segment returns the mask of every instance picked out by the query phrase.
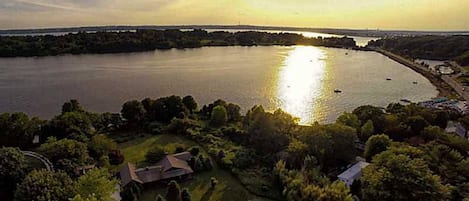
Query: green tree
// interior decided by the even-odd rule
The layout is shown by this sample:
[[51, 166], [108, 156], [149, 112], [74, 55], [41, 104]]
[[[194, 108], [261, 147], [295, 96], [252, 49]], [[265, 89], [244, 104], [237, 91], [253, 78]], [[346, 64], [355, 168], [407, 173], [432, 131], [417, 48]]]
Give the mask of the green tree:
[[46, 143], [42, 144], [38, 149], [38, 152], [44, 155], [53, 163], [60, 169], [64, 170], [69, 174], [73, 173], [75, 168], [79, 166], [85, 165], [90, 159], [88, 152], [87, 145], [84, 143], [69, 139], [56, 140], [55, 138], [49, 138]]
[[364, 155], [366, 159], [370, 161], [372, 158], [374, 156], [386, 150], [390, 146], [391, 142], [391, 141], [387, 135], [383, 134], [379, 135], [375, 135], [370, 137], [366, 143], [365, 147], [365, 151]]
[[185, 96], [182, 100], [182, 101], [184, 105], [190, 112], [191, 113], [195, 110], [196, 110], [198, 105], [197, 104], [197, 103], [193, 97], [189, 95], [190, 96]]
[[88, 147], [90, 151], [90, 155], [94, 157], [96, 159], [98, 159], [104, 156], [108, 156], [109, 153], [113, 150], [117, 150], [117, 145], [114, 141], [103, 134], [98, 134], [93, 136], [88, 144]]
[[342, 115], [337, 118], [336, 123], [337, 123], [348, 126], [353, 128], [358, 129], [360, 128], [360, 121], [356, 115], [352, 113], [350, 113], [344, 112]]
[[25, 156], [18, 148], [4, 147], [0, 149], [0, 187], [2, 191], [8, 194], [8, 196], [12, 196], [15, 189], [16, 184], [20, 182], [24, 177], [26, 165], [25, 162]]
[[221, 106], [217, 106], [213, 108], [211, 116], [211, 120], [210, 121], [211, 125], [217, 126], [221, 126], [225, 125], [228, 119], [227, 112], [225, 108], [226, 107]]
[[181, 201], [181, 193], [179, 185], [176, 181], [173, 180], [169, 182], [167, 189], [166, 200], [169, 201]]
[[339, 124], [333, 124], [329, 125], [314, 125], [308, 128], [302, 133], [300, 133], [299, 140], [306, 144], [309, 149], [309, 153], [313, 154], [317, 159], [320, 163], [321, 167], [326, 169], [335, 167], [349, 163], [355, 156], [354, 150], [355, 148], [355, 142], [357, 139], [355, 131], [353, 128]]
[[6, 146], [26, 148], [31, 147], [33, 139], [35, 134], [40, 134], [40, 128], [44, 122], [36, 118], [29, 118], [26, 114], [22, 113], [4, 113], [0, 115], [0, 146]]
[[108, 171], [105, 169], [92, 169], [85, 174], [79, 177], [75, 185], [76, 191], [77, 194], [86, 199], [90, 199], [94, 197], [100, 201], [113, 201], [112, 195], [116, 190], [116, 186], [119, 182], [117, 180], [112, 178]]
[[65, 102], [62, 107], [62, 113], [73, 112], [83, 112], [84, 110], [82, 106], [80, 104], [76, 99], [73, 99], [68, 102]]
[[181, 192], [181, 200], [184, 201], [190, 201], [192, 200], [190, 192], [187, 188], [184, 188]]
[[228, 121], [231, 122], [236, 122], [241, 120], [241, 115], [240, 110], [241, 110], [240, 106], [237, 105], [232, 103], [230, 103], [225, 107], [227, 111]]
[[134, 182], [130, 182], [130, 183], [123, 187], [122, 191], [121, 189], [120, 195], [123, 201], [138, 201], [141, 196], [143, 190], [143, 186], [141, 184]]
[[419, 135], [422, 130], [426, 127], [428, 126], [428, 122], [421, 116], [410, 116], [412, 117], [408, 117], [406, 122], [407, 124], [410, 128], [413, 133], [412, 135]]
[[122, 116], [130, 123], [132, 124], [136, 124], [141, 123], [139, 122], [143, 120], [145, 113], [145, 109], [141, 102], [140, 102], [136, 100], [132, 100], [134, 101], [129, 101], [123, 104], [121, 111]]
[[320, 201], [353, 201], [353, 199], [351, 195], [350, 194], [349, 189], [344, 183], [340, 182], [335, 182], [331, 184], [323, 187], [316, 185], [308, 185], [303, 189], [302, 190], [302, 197], [301, 201], [307, 201], [311, 200]]
[[91, 120], [87, 114], [82, 112], [68, 112], [55, 117], [51, 120], [46, 125], [43, 130], [46, 135], [53, 136], [59, 138], [70, 138], [74, 137], [75, 139], [80, 140], [76, 135], [81, 136], [85, 136], [82, 138], [87, 138], [87, 135], [91, 133], [92, 124]]
[[15, 201], [29, 201], [33, 200], [38, 201], [64, 201], [68, 200], [74, 196], [75, 194], [74, 184], [71, 178], [66, 174], [60, 171], [56, 172], [45, 170], [34, 170], [28, 174], [22, 182], [22, 183], [18, 185], [15, 194]]
[[367, 141], [370, 136], [375, 132], [374, 129], [373, 122], [372, 120], [368, 120], [361, 128], [360, 130], [360, 134], [359, 136], [362, 141]]
[[362, 178], [363, 190], [363, 199], [366, 201], [373, 201], [377, 200], [388, 201], [399, 201], [418, 200], [435, 201], [448, 200], [450, 193], [449, 186], [442, 184], [440, 177], [434, 174], [429, 168], [423, 159], [416, 157], [415, 152], [412, 148], [402, 147], [398, 149], [392, 148], [377, 155], [373, 158], [373, 162], [368, 167], [364, 169]]
[[161, 147], [157, 146], [158, 147], [154, 147], [148, 151], [145, 155], [145, 161], [150, 164], [152, 164], [156, 163], [165, 157], [167, 154]]

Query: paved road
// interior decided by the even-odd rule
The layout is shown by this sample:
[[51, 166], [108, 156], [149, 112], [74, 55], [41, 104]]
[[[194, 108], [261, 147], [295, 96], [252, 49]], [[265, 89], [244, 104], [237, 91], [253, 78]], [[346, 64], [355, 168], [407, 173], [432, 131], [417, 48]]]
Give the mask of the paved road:
[[[380, 48], [371, 48], [374, 50], [398, 62], [411, 68], [416, 71], [427, 72], [434, 74], [428, 68], [419, 64], [417, 64], [407, 59], [395, 54]], [[455, 80], [461, 73], [465, 73], [466, 71], [462, 68], [460, 68], [462, 72], [456, 75], [443, 75], [441, 76], [442, 80], [450, 86], [457, 93], [465, 100], [469, 100], [469, 91], [464, 90], [465, 87]]]
[[24, 155], [29, 156], [35, 158], [39, 160], [43, 163], [47, 170], [53, 171], [54, 169], [53, 164], [44, 156], [35, 152], [29, 151], [21, 151]]

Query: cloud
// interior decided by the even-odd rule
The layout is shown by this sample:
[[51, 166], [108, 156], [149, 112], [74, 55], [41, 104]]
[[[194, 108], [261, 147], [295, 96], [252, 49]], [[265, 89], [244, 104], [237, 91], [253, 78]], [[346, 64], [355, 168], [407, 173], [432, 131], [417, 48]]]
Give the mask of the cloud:
[[34, 6], [42, 7], [48, 9], [56, 9], [74, 11], [82, 11], [81, 9], [76, 7], [64, 5], [53, 3], [46, 1], [28, 0], [15, 0], [16, 2], [29, 5]]

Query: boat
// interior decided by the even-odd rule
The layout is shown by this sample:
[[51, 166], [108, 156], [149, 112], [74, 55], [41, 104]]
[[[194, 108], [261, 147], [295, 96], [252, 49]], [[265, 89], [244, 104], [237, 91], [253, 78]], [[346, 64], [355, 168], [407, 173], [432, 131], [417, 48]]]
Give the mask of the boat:
[[406, 103], [411, 103], [411, 101], [407, 99], [402, 99], [399, 101]]
[[387, 81], [391, 81], [393, 79], [389, 78], [386, 78]]
[[336, 89], [335, 88], [334, 93], [342, 93], [342, 91], [338, 89]]

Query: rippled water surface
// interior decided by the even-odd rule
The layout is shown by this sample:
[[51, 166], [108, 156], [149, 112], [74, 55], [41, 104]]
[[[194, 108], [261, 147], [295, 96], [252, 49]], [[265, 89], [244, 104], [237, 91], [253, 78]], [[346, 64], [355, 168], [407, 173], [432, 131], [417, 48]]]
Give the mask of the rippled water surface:
[[[92, 55], [74, 55], [34, 58], [0, 58], [0, 112], [22, 111], [34, 115], [47, 118], [59, 113], [62, 103], [70, 99], [78, 99], [89, 110], [99, 112], [109, 111], [117, 112], [124, 101], [134, 99], [142, 99], [146, 97], [160, 97], [174, 94], [183, 95], [192, 94], [200, 104], [206, 104], [220, 98], [239, 104], [245, 110], [256, 104], [262, 104], [265, 108], [272, 110], [279, 107], [301, 118], [302, 123], [321, 122], [331, 122], [344, 111], [350, 111], [359, 105], [369, 104], [381, 106], [404, 99], [416, 101], [428, 99], [437, 95], [436, 88], [425, 78], [409, 69], [375, 52], [354, 51], [342, 49], [302, 46], [285, 47], [272, 46], [268, 47], [207, 47], [196, 49], [159, 51], [136, 53]], [[334, 89], [340, 89], [342, 93], [334, 93]]]

